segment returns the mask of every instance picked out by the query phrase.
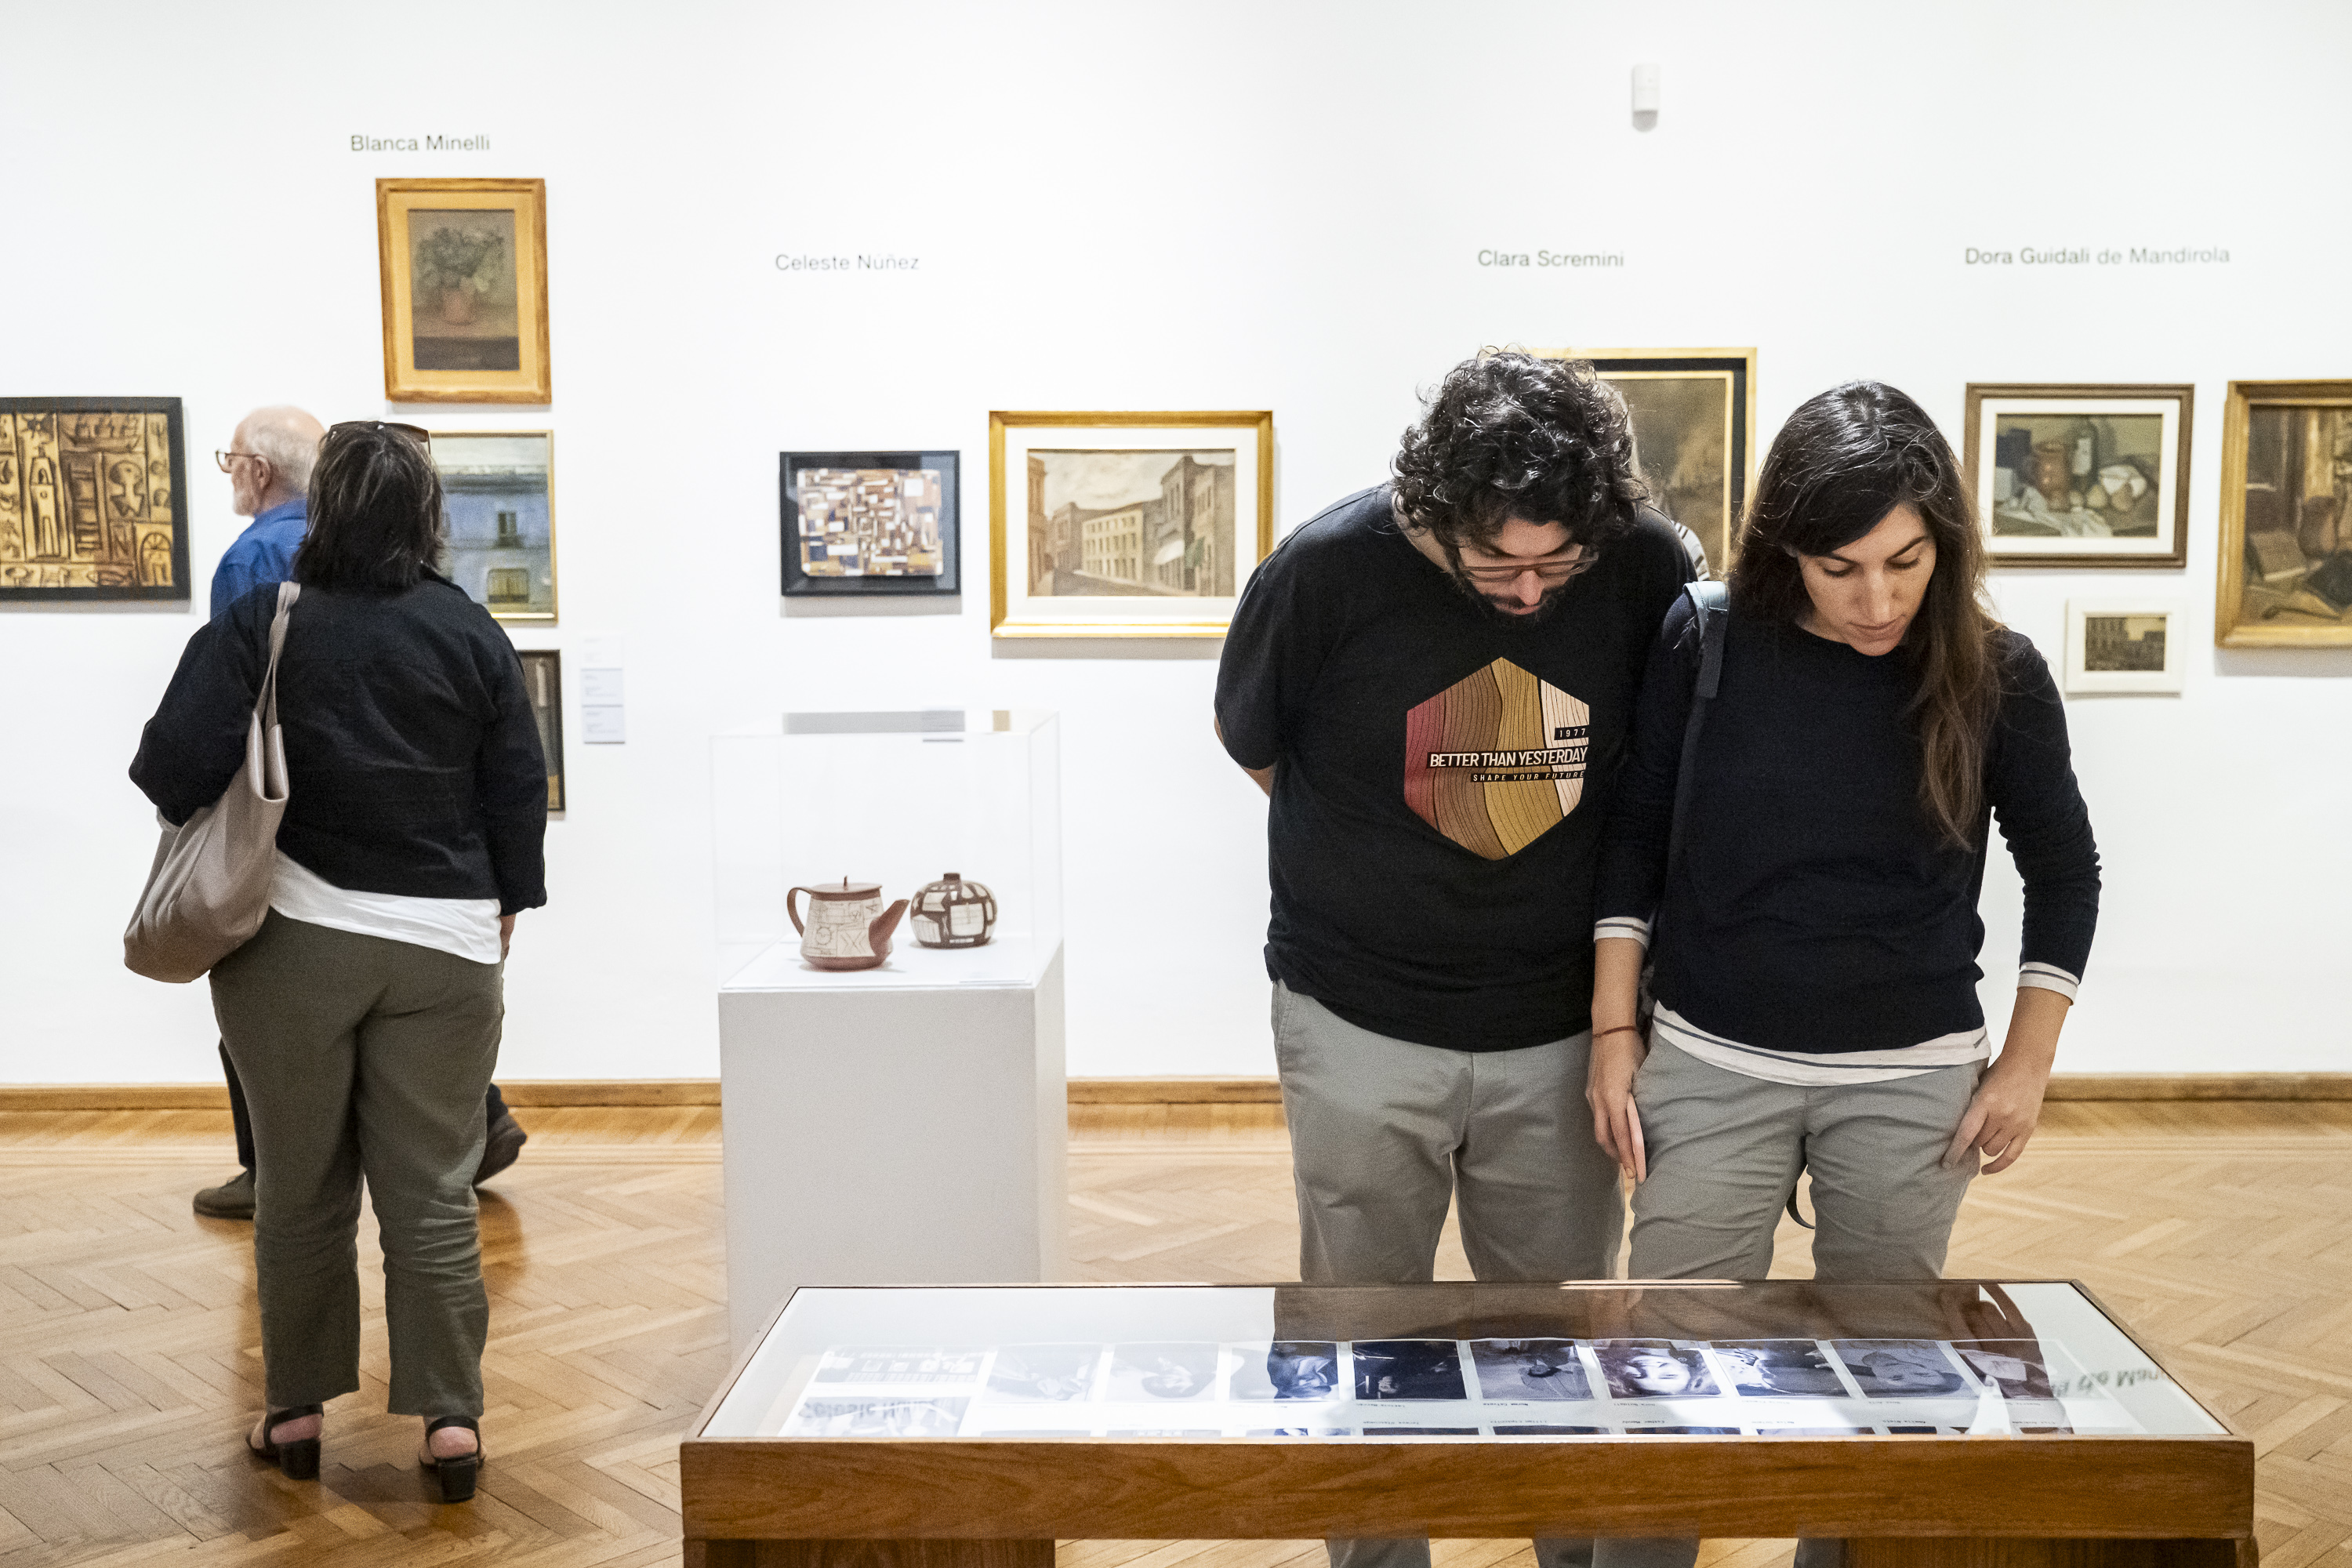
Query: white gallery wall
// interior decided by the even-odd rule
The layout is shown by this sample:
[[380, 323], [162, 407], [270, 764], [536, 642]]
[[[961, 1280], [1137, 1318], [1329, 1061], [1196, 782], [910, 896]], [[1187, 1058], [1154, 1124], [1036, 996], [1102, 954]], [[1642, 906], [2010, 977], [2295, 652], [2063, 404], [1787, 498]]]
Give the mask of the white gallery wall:
[[[2161, 590], [2210, 626], [2223, 395], [2231, 378], [2352, 377], [2352, 205], [2340, 195], [2352, 7], [2329, 0], [2238, 4], [1270, 3], [478, 4], [445, 10], [138, 0], [118, 6], [12, 6], [0, 28], [0, 128], [11, 196], [0, 225], [0, 395], [174, 395], [185, 400], [196, 592], [192, 605], [0, 609], [0, 1081], [206, 1081], [216, 1075], [207, 994], [126, 973], [118, 939], [154, 845], [151, 814], [123, 772], [240, 521], [209, 458], [249, 406], [290, 400], [329, 420], [391, 415], [443, 429], [552, 428], [562, 623], [515, 641], [565, 651], [570, 810], [549, 828], [551, 905], [521, 919], [509, 969], [505, 1078], [670, 1078], [716, 1073], [709, 736], [778, 709], [1037, 706], [1062, 712], [1070, 1071], [1080, 1075], [1267, 1073], [1264, 802], [1210, 737], [1215, 643], [992, 644], [986, 617], [990, 409], [1273, 409], [1279, 528], [1381, 477], [1420, 389], [1481, 344], [1758, 347], [1763, 436], [1803, 396], [1855, 375], [1906, 387], [1958, 435], [1967, 382], [2195, 382], [2189, 567], [2184, 572], [2003, 572], [2000, 610], [2058, 661], [2066, 598]], [[2108, 872], [2100, 940], [2061, 1063], [2086, 1073], [2352, 1069], [2342, 989], [2352, 931], [2352, 651], [2218, 650], [2200, 641], [2181, 696], [2074, 700], [2069, 716]], [[383, 402], [373, 182], [384, 175], [545, 178], [554, 400], [549, 408], [391, 408]], [[966, 591], [960, 601], [780, 606], [779, 450], [961, 447]], [[625, 639], [627, 743], [583, 745], [578, 669], [593, 637]], [[2221, 247], [2226, 264], [1971, 267], [1970, 248]], [[2003, 1007], [2015, 957], [2017, 884], [1998, 852], [1986, 892], [1988, 997]], [[1608, 271], [1482, 268], [1482, 249], [1622, 252]], [[776, 256], [919, 257], [910, 271], [787, 274]], [[488, 137], [487, 153], [353, 153], [352, 137]], [[1636, 129], [1627, 80], [1636, 61], [1663, 65], [1663, 112]], [[807, 876], [857, 874], [860, 846], [844, 843]]]

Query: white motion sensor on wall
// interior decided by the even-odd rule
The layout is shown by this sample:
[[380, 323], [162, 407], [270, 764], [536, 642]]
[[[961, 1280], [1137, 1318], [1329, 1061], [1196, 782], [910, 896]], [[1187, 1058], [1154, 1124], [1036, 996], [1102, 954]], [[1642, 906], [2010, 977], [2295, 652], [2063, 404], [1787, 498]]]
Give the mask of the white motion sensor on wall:
[[1632, 75], [1632, 110], [1636, 117], [1654, 117], [1659, 112], [1661, 93], [1661, 68], [1656, 62], [1633, 65]]

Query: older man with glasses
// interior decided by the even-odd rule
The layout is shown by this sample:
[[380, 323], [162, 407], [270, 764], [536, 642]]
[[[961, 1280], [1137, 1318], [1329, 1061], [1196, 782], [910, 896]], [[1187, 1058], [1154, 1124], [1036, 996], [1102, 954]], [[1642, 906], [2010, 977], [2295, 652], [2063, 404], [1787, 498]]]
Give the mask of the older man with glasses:
[[[210, 617], [216, 620], [241, 597], [259, 587], [273, 587], [291, 576], [294, 557], [308, 530], [308, 483], [326, 428], [310, 413], [288, 405], [255, 409], [237, 425], [227, 447], [215, 451], [215, 465], [231, 479], [231, 511], [252, 521], [220, 557], [210, 592]], [[244, 1089], [224, 1047], [220, 1054], [230, 1098], [239, 1170], [229, 1181], [199, 1190], [193, 1200], [195, 1212], [211, 1218], [248, 1221], [253, 1217], [256, 1154]], [[513, 1119], [494, 1083], [488, 1091], [484, 1111], [488, 1129], [484, 1155], [475, 1178], [478, 1184], [513, 1164], [528, 1135]], [[429, 447], [428, 433], [411, 425], [389, 426]]]
[[[1582, 1095], [1591, 1048], [1593, 886], [1599, 837], [1648, 652], [1692, 565], [1667, 521], [1646, 504], [1623, 406], [1587, 365], [1509, 353], [1478, 356], [1451, 371], [1394, 458], [1394, 480], [1341, 500], [1294, 531], [1250, 578], [1225, 640], [1215, 698], [1225, 749], [1268, 792], [1272, 921], [1265, 951], [1301, 1232], [1300, 1278], [1310, 1285], [1427, 1282], [1450, 1200], [1458, 1207], [1463, 1248], [1480, 1280], [1553, 1281], [1612, 1274], [1622, 1217], [1616, 1165], [1596, 1142]], [[1334, 1568], [1427, 1568], [1424, 1541], [1331, 1541]], [[1542, 1568], [1591, 1561], [1590, 1541], [1537, 1542]]]

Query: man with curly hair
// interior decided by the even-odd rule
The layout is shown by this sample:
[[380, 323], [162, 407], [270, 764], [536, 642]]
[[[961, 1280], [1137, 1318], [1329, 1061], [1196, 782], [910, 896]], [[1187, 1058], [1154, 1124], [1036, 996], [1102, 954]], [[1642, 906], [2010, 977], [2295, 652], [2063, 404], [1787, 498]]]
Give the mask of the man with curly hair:
[[[1302, 1237], [1300, 1278], [1310, 1284], [1428, 1281], [1450, 1198], [1458, 1205], [1463, 1246], [1480, 1279], [1554, 1280], [1610, 1275], [1622, 1226], [1616, 1165], [1596, 1144], [1582, 1094], [1591, 1043], [1592, 888], [1597, 845], [1648, 649], [1693, 564], [1666, 519], [1645, 503], [1624, 407], [1586, 363], [1497, 352], [1454, 367], [1402, 440], [1391, 481], [1342, 500], [1292, 532], [1250, 578], [1226, 639], [1215, 698], [1222, 742], [1268, 793], [1272, 919], [1265, 950]], [[1339, 1568], [1426, 1563], [1425, 1542], [1333, 1542]], [[1589, 1554], [1589, 1542], [1539, 1542], [1547, 1564]]]

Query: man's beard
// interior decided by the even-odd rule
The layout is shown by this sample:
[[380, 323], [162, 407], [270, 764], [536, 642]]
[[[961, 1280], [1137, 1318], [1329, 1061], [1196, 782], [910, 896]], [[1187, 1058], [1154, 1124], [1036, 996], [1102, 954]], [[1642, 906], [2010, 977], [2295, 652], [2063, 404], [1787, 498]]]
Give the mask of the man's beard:
[[1556, 613], [1572, 579], [1546, 587], [1534, 610], [1513, 611], [1504, 607], [1505, 604], [1514, 602], [1487, 593], [1458, 569], [1447, 573], [1456, 586], [1486, 613], [1499, 620], [1518, 624], [1532, 624], [1549, 619]]

